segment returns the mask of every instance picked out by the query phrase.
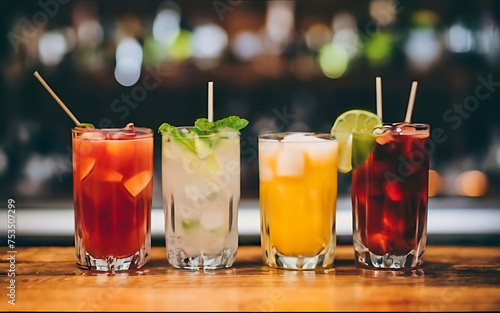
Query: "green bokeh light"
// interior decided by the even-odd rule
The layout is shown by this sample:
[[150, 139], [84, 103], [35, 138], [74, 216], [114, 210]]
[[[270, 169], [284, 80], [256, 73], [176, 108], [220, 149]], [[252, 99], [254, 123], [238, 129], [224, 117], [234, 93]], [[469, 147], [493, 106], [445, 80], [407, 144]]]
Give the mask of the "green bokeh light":
[[349, 60], [348, 54], [344, 47], [340, 44], [336, 44], [328, 43], [323, 46], [320, 50], [318, 56], [318, 62], [321, 69], [325, 76], [334, 79], [341, 77], [346, 71], [348, 66]]

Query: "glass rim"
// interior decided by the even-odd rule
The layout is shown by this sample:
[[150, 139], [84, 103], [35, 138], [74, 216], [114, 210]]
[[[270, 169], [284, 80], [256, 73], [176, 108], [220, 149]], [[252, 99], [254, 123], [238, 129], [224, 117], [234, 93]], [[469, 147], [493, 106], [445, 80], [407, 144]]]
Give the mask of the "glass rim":
[[[311, 132], [289, 131], [267, 131], [261, 132], [258, 136], [258, 141], [280, 141], [282, 142], [286, 135], [296, 134], [301, 133], [309, 135], [330, 141], [336, 141], [335, 137], [330, 134], [326, 132]], [[288, 140], [284, 143], [325, 143], [322, 141], [312, 141]]]
[[[399, 122], [395, 123], [383, 123], [382, 126], [377, 126], [372, 129], [372, 136], [376, 136], [381, 134], [375, 134], [376, 130], [389, 130], [386, 128], [391, 128], [390, 131], [393, 131], [399, 126], [413, 127], [417, 131], [429, 131], [430, 133], [430, 125], [425, 123], [414, 123]], [[343, 131], [334, 131], [334, 134], [331, 136], [335, 138], [335, 134], [351, 134], [354, 132], [350, 132], [346, 130], [341, 130]], [[399, 133], [400, 136], [415, 136], [415, 134], [411, 134]], [[370, 134], [363, 134], [368, 136]]]
[[[217, 136], [223, 136], [226, 134], [231, 134], [230, 138], [234, 137], [238, 136], [238, 138], [241, 134], [240, 132], [235, 130], [233, 131], [218, 131], [220, 130], [215, 131], [211, 130], [213, 131], [205, 131], [204, 130], [205, 134], [198, 134], [196, 135], [200, 138], [205, 138]], [[181, 138], [180, 136], [176, 136], [166, 132], [160, 132], [161, 136], [166, 136], [172, 138]], [[182, 131], [183, 130], [189, 130], [195, 127], [193, 126], [180, 126], [176, 127], [176, 128]], [[187, 138], [191, 138], [194, 137], [194, 133], [189, 133], [183, 132], [186, 136]]]
[[144, 127], [135, 127], [133, 132], [128, 129], [120, 128], [86, 128], [76, 126], [78, 127], [71, 128], [72, 133], [77, 136], [80, 136], [85, 133], [90, 133], [99, 131], [105, 133], [113, 132], [120, 133], [132, 133], [136, 134], [136, 137], [124, 139], [115, 139], [111, 138], [105, 139], [92, 139], [96, 141], [103, 140], [109, 141], [112, 140], [118, 140], [122, 141], [127, 140], [134, 140], [146, 138], [152, 138], [154, 133], [153, 129]]

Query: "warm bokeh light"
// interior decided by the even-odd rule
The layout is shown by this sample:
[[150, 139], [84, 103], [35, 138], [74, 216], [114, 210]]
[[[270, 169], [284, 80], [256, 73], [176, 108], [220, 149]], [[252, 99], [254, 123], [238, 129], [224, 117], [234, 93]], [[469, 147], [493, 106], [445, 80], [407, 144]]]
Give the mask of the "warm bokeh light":
[[487, 176], [482, 171], [472, 170], [461, 173], [456, 180], [456, 188], [459, 195], [467, 196], [472, 197], [479, 197], [484, 195], [488, 190], [489, 184]]
[[295, 20], [294, 17], [294, 1], [268, 1], [265, 30], [268, 39], [266, 48], [270, 54], [281, 54], [286, 47], [286, 45], [291, 38]]
[[428, 196], [431, 197], [435, 196], [439, 194], [442, 188], [442, 179], [440, 175], [437, 171], [433, 170], [429, 170], [429, 179]]
[[395, 21], [396, 17], [396, 13], [398, 9], [396, 5], [394, 0], [372, 0], [369, 7], [370, 15], [377, 23], [383, 26], [390, 25]]
[[307, 45], [309, 49], [314, 50], [319, 50], [321, 46], [331, 41], [332, 37], [332, 33], [329, 27], [325, 24], [318, 23], [313, 25], [306, 30], [305, 36], [305, 40]]
[[81, 47], [89, 47], [93, 48], [100, 44], [103, 40], [104, 34], [103, 30], [100, 24], [97, 20], [90, 19], [84, 21], [79, 25], [77, 29], [77, 33], [78, 45]]

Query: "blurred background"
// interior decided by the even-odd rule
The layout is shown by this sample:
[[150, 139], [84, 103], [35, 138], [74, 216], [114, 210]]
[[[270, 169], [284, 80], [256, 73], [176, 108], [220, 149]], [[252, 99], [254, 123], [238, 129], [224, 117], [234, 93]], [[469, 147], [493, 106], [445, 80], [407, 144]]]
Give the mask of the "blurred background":
[[[0, 194], [6, 209], [8, 197], [16, 200], [19, 216], [21, 244], [72, 244], [73, 226], [71, 135], [72, 122], [32, 75], [36, 69], [80, 120], [101, 127], [123, 127], [129, 122], [156, 130], [160, 124], [191, 125], [195, 119], [207, 115], [207, 81], [214, 81], [215, 119], [237, 114], [251, 121], [241, 136], [241, 189], [240, 232], [243, 243], [259, 243], [257, 137], [262, 130], [329, 132], [337, 116], [346, 110], [357, 108], [375, 111], [375, 76], [383, 78], [384, 122], [396, 122], [404, 119], [412, 80], [420, 82], [412, 121], [430, 124], [433, 134], [429, 196], [429, 243], [500, 244], [500, 27], [500, 2], [491, 0], [465, 1], [398, 0], [274, 1], [134, 1], [130, 0], [114, 1], [43, 0], [41, 1], [0, 1], [0, 104]], [[155, 178], [153, 208], [153, 243], [164, 243], [161, 192], [161, 140], [155, 138]], [[349, 243], [350, 233], [350, 175], [339, 175], [338, 229], [339, 241]]]

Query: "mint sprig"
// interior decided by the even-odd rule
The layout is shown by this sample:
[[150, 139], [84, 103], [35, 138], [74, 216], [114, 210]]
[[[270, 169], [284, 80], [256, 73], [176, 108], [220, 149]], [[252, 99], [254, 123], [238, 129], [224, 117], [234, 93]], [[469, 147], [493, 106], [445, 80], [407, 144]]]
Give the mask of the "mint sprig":
[[229, 117], [219, 120], [215, 122], [211, 122], [205, 118], [200, 118], [195, 121], [195, 128], [205, 132], [212, 131], [218, 131], [224, 128], [229, 128], [238, 131], [242, 129], [247, 126], [249, 122], [245, 119], [243, 119], [237, 116], [229, 116]]
[[157, 132], [167, 134], [173, 139], [185, 145], [188, 149], [192, 151], [201, 159], [208, 157], [212, 152], [213, 149], [220, 141], [222, 134], [228, 131], [233, 131], [237, 132], [248, 125], [249, 122], [245, 119], [240, 118], [236, 116], [232, 116], [213, 122], [212, 122], [205, 118], [200, 118], [195, 121], [194, 127], [189, 127], [189, 133], [181, 131], [180, 129], [167, 123], [163, 123], [159, 128]]

